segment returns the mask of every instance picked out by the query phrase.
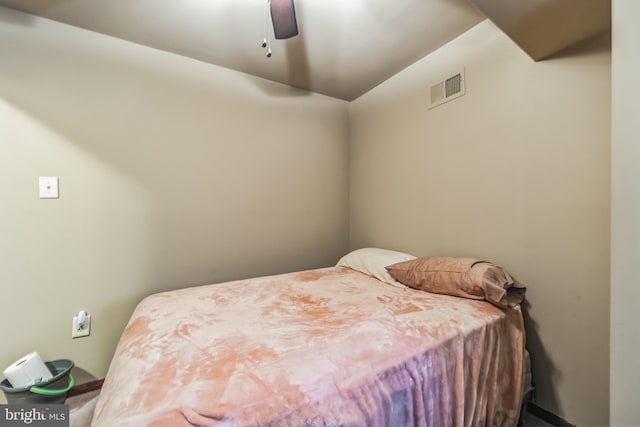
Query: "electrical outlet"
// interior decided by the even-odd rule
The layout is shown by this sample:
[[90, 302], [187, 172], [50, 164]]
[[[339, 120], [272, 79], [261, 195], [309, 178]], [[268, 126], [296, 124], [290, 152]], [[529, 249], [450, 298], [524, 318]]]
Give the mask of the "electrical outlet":
[[72, 335], [71, 333], [72, 338], [78, 338], [88, 336], [90, 335], [91, 319], [91, 315], [87, 314], [86, 316], [84, 325], [81, 327], [79, 324], [78, 316], [73, 316], [72, 329]]

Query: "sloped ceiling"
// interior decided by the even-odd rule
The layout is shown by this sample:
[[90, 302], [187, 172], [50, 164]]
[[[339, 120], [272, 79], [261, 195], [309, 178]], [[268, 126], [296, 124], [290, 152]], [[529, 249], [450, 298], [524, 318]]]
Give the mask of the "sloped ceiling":
[[541, 60], [549, 57], [572, 45], [589, 37], [607, 30], [611, 29], [611, 0], [528, 0], [524, 1], [502, 0], [471, 0], [487, 16], [534, 60]]
[[[260, 46], [265, 32], [265, 0], [0, 0], [0, 5], [155, 48], [341, 99], [353, 100], [399, 71], [471, 28], [488, 16], [534, 59], [540, 59], [602, 29], [602, 21], [610, 21], [610, 0], [401, 0], [294, 0], [300, 35], [291, 39], [272, 41], [273, 57], [266, 58], [264, 49]], [[564, 34], [559, 40], [549, 37], [549, 33]]]

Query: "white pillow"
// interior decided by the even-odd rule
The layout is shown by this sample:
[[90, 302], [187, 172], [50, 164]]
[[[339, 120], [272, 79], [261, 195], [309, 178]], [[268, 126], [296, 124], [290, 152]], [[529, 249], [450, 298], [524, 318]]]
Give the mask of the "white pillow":
[[338, 262], [336, 266], [345, 266], [376, 278], [386, 283], [397, 287], [406, 288], [406, 286], [391, 277], [385, 267], [400, 262], [416, 259], [416, 257], [412, 255], [400, 252], [390, 250], [375, 248], [361, 248], [353, 251], [342, 257]]

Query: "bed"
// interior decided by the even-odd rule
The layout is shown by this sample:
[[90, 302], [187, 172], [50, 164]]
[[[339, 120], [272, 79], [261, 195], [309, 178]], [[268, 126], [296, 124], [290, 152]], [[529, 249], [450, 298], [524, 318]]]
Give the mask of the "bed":
[[392, 279], [381, 280], [364, 269], [340, 265], [333, 267], [182, 289], [151, 295], [138, 304], [118, 344], [103, 385], [92, 423], [94, 427], [155, 426], [482, 426], [513, 427], [518, 421], [523, 387], [524, 326], [519, 304], [501, 307], [484, 300], [428, 292], [405, 286]]

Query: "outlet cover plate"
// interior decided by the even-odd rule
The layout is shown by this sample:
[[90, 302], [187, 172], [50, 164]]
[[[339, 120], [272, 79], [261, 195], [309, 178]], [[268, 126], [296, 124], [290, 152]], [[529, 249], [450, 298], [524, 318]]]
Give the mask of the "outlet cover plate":
[[87, 315], [85, 324], [83, 328], [80, 328], [78, 324], [78, 316], [73, 316], [72, 329], [72, 338], [78, 338], [88, 336], [90, 335], [91, 321], [91, 315]]

